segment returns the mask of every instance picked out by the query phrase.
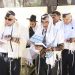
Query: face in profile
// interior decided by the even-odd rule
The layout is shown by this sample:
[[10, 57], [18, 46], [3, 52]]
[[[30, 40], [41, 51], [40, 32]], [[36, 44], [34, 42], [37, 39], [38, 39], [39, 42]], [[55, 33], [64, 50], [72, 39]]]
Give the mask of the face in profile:
[[6, 26], [10, 26], [13, 25], [14, 21], [15, 23], [15, 16], [11, 15], [7, 16], [9, 17], [5, 17], [5, 24]]

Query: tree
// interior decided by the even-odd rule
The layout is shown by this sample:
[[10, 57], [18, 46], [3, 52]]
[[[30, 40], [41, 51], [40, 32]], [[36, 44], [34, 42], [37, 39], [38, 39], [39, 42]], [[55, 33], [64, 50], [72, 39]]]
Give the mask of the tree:
[[3, 0], [0, 0], [0, 8], [3, 8], [4, 6]]

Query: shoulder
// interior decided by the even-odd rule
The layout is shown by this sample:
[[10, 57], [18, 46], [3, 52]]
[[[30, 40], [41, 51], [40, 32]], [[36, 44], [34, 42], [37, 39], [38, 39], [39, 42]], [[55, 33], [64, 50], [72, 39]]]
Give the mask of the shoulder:
[[60, 29], [64, 26], [63, 25], [62, 21], [60, 21], [55, 24], [55, 29]]

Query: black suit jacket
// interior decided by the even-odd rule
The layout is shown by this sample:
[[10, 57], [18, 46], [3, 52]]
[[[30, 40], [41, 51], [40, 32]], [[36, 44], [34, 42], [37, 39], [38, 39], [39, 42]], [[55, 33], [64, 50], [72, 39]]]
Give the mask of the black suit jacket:
[[[31, 38], [34, 34], [35, 33], [31, 27], [29, 29], [29, 38]], [[28, 44], [27, 43], [26, 48], [29, 48], [31, 46]]]
[[32, 28], [30, 26], [29, 31], [29, 38], [31, 38], [35, 32], [34, 32]]

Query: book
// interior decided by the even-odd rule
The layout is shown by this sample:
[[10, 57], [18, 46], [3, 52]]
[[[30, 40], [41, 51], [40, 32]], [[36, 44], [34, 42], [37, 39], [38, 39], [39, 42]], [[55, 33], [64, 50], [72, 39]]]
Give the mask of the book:
[[43, 46], [44, 48], [48, 48], [41, 42], [37, 42], [39, 43], [33, 43], [36, 45]]
[[31, 42], [36, 43], [42, 43], [44, 37], [39, 35], [34, 34], [30, 39]]

